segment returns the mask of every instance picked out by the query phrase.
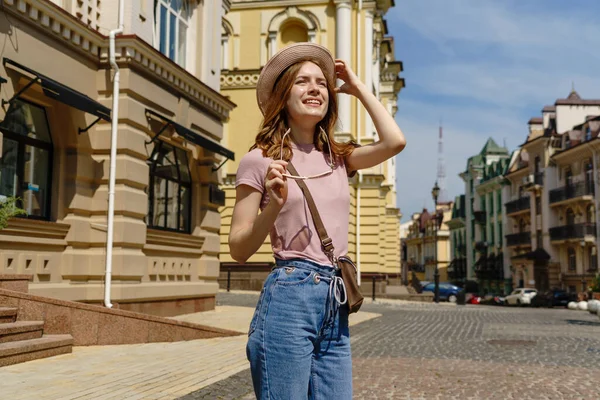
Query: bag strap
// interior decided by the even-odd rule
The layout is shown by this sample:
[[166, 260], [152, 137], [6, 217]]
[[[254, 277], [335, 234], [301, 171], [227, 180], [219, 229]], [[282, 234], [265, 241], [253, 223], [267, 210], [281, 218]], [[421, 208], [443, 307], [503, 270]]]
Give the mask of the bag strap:
[[[334, 258], [333, 254], [334, 248], [332, 241], [327, 232], [321, 218], [313, 198], [304, 180], [296, 179], [295, 180], [305, 197], [321, 242], [324, 252], [333, 262]], [[300, 175], [291, 162], [289, 162], [287, 168], [293, 175]]]

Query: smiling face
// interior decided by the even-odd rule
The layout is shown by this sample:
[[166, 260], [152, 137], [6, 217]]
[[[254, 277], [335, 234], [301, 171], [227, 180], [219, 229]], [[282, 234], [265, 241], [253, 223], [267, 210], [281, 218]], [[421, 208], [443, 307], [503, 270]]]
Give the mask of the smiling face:
[[288, 118], [292, 121], [305, 123], [310, 122], [316, 124], [324, 118], [328, 110], [329, 96], [326, 78], [319, 66], [309, 61], [303, 63], [295, 79], [285, 106], [287, 112]]

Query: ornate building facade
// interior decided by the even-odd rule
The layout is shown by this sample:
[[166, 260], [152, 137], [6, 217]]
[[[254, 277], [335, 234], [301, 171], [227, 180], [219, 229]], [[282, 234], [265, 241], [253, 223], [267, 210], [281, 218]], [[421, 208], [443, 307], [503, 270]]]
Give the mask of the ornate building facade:
[[[31, 294], [99, 304], [103, 299], [107, 247], [110, 152], [115, 149], [114, 222], [111, 301], [120, 308], [162, 315], [172, 315], [214, 308], [219, 268], [219, 207], [223, 200], [217, 168], [226, 159], [234, 159], [234, 153], [220, 144], [224, 123], [236, 105], [220, 94], [220, 42], [212, 40], [220, 34], [222, 17], [228, 10], [229, 2], [221, 0], [180, 2], [132, 0], [123, 1], [124, 14], [120, 14], [118, 0], [4, 0], [0, 11], [4, 48], [0, 70], [2, 88], [0, 182], [0, 199], [17, 195], [29, 216], [12, 220], [0, 234], [0, 273], [31, 275]], [[111, 145], [113, 90], [113, 78], [116, 66], [121, 70], [116, 125], [118, 135]], [[109, 30], [118, 28], [121, 15], [123, 32], [116, 35], [114, 57], [111, 61]]]

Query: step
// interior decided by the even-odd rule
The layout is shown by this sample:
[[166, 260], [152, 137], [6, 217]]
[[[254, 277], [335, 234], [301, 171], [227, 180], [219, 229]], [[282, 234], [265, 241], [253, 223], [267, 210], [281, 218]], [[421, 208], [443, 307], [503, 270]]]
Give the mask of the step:
[[0, 343], [0, 367], [29, 361], [72, 352], [72, 346], [74, 341], [72, 335], [44, 335], [40, 338], [4, 343]]
[[10, 322], [15, 322], [17, 317], [18, 310], [17, 308], [5, 307], [0, 307], [0, 325], [1, 323]]
[[0, 343], [41, 338], [43, 333], [44, 321], [18, 321], [16, 322], [6, 323], [0, 324]]

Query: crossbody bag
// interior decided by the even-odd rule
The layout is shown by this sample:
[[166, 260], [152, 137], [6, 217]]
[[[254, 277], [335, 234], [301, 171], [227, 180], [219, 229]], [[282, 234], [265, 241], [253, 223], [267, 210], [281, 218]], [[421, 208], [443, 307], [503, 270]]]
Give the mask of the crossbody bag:
[[[332, 241], [325, 228], [313, 198], [306, 184], [303, 180], [295, 180], [303, 193], [305, 197], [321, 242], [322, 246], [324, 252], [332, 262], [334, 266], [340, 270], [346, 291], [349, 313], [355, 313], [359, 310], [363, 302], [364, 298], [360, 291], [357, 281], [357, 268], [354, 262], [347, 256], [341, 256], [336, 258], [334, 254], [334, 247]], [[290, 161], [287, 168], [293, 175], [300, 175]]]

